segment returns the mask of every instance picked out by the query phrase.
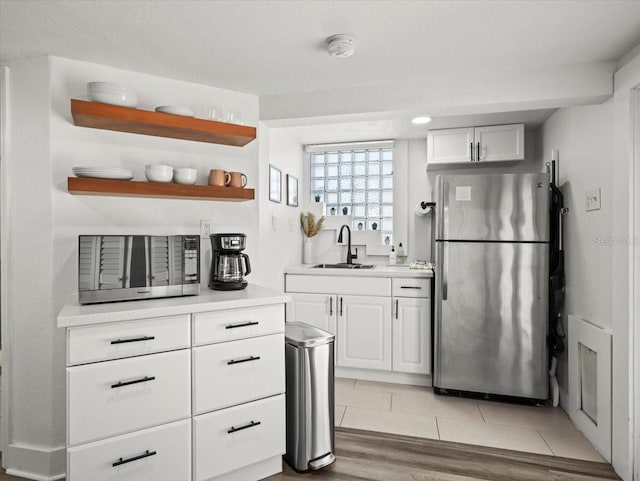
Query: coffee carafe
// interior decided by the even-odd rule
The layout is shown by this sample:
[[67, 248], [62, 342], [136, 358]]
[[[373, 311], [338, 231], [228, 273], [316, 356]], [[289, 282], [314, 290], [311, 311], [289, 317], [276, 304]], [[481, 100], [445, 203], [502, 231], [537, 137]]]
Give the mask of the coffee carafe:
[[242, 278], [251, 272], [249, 257], [240, 251], [245, 250], [246, 240], [246, 234], [234, 233], [236, 234], [212, 234], [210, 237], [212, 245], [212, 261], [209, 285], [210, 288], [216, 290], [235, 290], [247, 288], [247, 281]]

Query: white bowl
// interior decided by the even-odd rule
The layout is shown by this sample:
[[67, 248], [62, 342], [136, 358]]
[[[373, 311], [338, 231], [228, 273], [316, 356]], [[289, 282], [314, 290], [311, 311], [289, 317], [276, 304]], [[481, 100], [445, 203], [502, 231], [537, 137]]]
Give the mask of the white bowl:
[[174, 174], [173, 179], [175, 183], [182, 184], [189, 184], [191, 185], [196, 183], [197, 177], [197, 170], [192, 168], [179, 168], [174, 170]]
[[87, 93], [89, 100], [97, 102], [129, 107], [137, 107], [138, 103], [138, 97], [137, 92], [125, 86], [107, 82], [89, 82], [87, 85]]
[[171, 182], [173, 178], [173, 169], [171, 166], [163, 165], [147, 165], [145, 168], [145, 176], [148, 181], [155, 182]]

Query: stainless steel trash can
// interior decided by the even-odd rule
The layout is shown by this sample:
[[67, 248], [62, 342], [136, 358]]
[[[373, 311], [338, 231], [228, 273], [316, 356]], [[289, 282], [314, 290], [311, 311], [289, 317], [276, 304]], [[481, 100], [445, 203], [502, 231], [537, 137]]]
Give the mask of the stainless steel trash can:
[[286, 322], [285, 327], [286, 393], [286, 452], [284, 459], [296, 471], [316, 470], [335, 462], [334, 407], [334, 335], [322, 330], [301, 322]]

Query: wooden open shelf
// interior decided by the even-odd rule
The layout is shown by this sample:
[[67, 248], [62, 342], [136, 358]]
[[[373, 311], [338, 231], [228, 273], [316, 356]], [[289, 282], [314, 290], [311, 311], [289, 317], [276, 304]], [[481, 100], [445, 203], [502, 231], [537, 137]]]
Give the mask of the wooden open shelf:
[[71, 111], [75, 126], [85, 127], [188, 140], [242, 147], [256, 138], [256, 128], [253, 127], [188, 117], [107, 104], [71, 99]]
[[245, 188], [223, 187], [204, 185], [187, 185], [171, 183], [160, 183], [141, 181], [113, 180], [108, 179], [68, 177], [68, 182], [67, 186], [69, 193], [81, 195], [119, 196], [132, 197], [167, 198], [176, 198], [198, 200], [239, 201], [246, 201], [255, 199], [255, 189]]

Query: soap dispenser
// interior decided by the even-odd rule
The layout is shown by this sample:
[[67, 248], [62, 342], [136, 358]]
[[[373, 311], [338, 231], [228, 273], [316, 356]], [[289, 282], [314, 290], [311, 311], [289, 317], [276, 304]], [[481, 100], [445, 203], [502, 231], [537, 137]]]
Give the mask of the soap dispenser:
[[397, 254], [393, 245], [391, 246], [391, 250], [389, 254], [389, 264], [396, 264], [397, 260]]
[[404, 248], [401, 242], [400, 242], [398, 246], [397, 253], [396, 252], [397, 258], [397, 263], [402, 264], [405, 262], [406, 257]]

